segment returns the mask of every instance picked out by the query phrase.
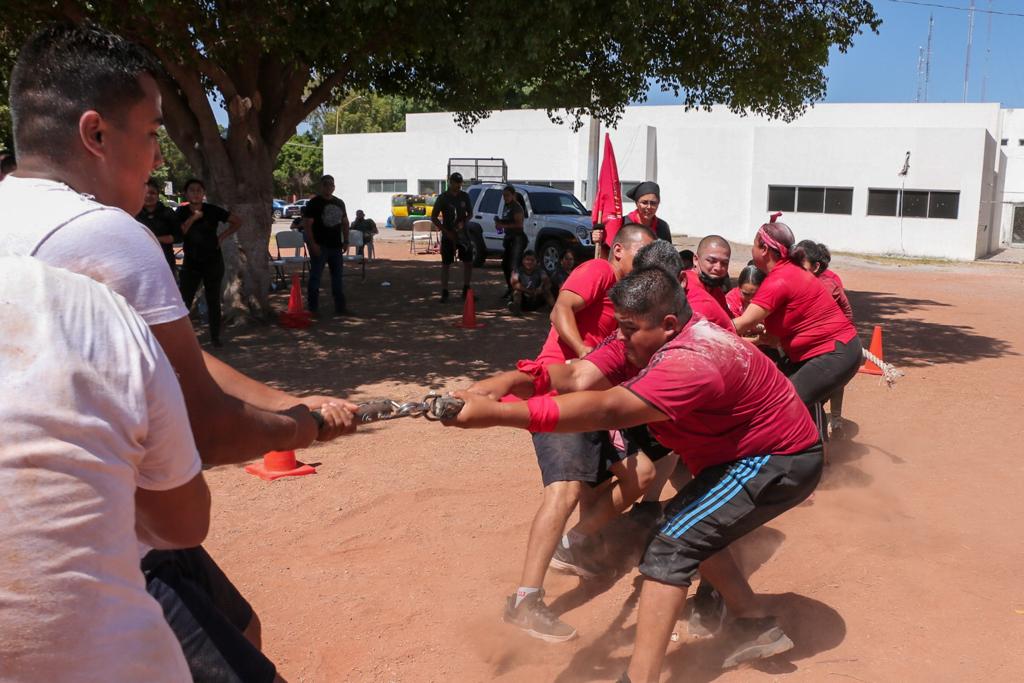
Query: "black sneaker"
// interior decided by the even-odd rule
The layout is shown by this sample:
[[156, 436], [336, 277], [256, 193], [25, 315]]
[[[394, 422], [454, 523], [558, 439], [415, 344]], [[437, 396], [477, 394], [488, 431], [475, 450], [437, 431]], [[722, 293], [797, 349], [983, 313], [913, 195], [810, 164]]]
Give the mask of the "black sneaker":
[[733, 650], [723, 661], [722, 668], [729, 668], [744, 662], [771, 657], [792, 649], [795, 645], [779, 626], [775, 617], [765, 617], [761, 618], [748, 618], [736, 619], [727, 626], [725, 631]]
[[439, 303], [444, 303], [448, 301], [449, 297], [449, 293], [447, 289], [443, 289], [441, 293], [439, 301], [441, 302]]
[[575, 637], [577, 632], [575, 628], [561, 621], [554, 615], [543, 601], [544, 590], [542, 589], [525, 597], [518, 606], [515, 606], [517, 596], [514, 594], [507, 599], [503, 617], [504, 622], [517, 626], [531, 636], [549, 642], [562, 642], [567, 641]]
[[588, 540], [587, 542], [573, 545], [568, 548], [564, 547], [560, 540], [556, 547], [555, 552], [549, 563], [549, 567], [562, 573], [573, 574], [585, 579], [592, 579], [609, 572], [607, 568], [598, 559], [599, 544], [593, 540]]
[[695, 595], [692, 609], [688, 622], [688, 631], [691, 636], [697, 638], [706, 638], [714, 636], [720, 632], [724, 623], [727, 609], [720, 593], [708, 583], [702, 580], [700, 585]]

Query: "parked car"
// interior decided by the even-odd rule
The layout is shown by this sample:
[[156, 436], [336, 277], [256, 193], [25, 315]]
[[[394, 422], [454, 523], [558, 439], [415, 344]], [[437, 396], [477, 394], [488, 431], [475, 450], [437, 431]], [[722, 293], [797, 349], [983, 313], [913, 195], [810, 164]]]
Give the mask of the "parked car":
[[289, 204], [283, 207], [283, 216], [286, 218], [293, 218], [300, 215], [303, 207], [308, 203], [309, 199], [300, 199], [293, 204]]
[[274, 219], [279, 219], [284, 217], [284, 211], [287, 205], [284, 201], [277, 199], [272, 199], [272, 206], [271, 211]]
[[[545, 186], [513, 184], [522, 199], [525, 213], [524, 226], [529, 248], [535, 251], [542, 266], [550, 273], [556, 270], [561, 253], [569, 248], [579, 262], [593, 257], [594, 249], [590, 237], [592, 224], [590, 213], [572, 193]], [[467, 190], [474, 208], [469, 226], [472, 238], [474, 265], [482, 265], [487, 256], [500, 257], [503, 253], [504, 230], [495, 224], [495, 220], [505, 209], [502, 195], [503, 183], [471, 185]]]

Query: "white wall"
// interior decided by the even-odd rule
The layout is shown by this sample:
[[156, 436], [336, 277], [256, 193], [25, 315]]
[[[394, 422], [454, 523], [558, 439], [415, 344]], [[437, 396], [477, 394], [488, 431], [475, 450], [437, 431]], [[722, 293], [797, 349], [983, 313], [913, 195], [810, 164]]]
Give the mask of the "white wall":
[[[1003, 191], [1024, 203], [1024, 147], [1013, 147], [1024, 134], [1024, 115], [989, 104], [818, 105], [792, 123], [735, 115], [724, 107], [688, 112], [678, 106], [628, 107], [619, 126], [610, 132], [622, 181], [644, 181], [648, 164], [648, 127], [656, 129], [658, 179], [663, 192], [660, 214], [677, 234], [701, 235], [716, 232], [734, 240], [749, 241], [756, 227], [766, 218], [767, 185], [854, 187], [853, 216], [796, 213], [785, 217], [800, 237], [811, 237], [837, 250], [967, 259], [989, 252], [1008, 239], [1012, 210], [1002, 210]], [[367, 179], [406, 179], [409, 192], [418, 192], [418, 180], [444, 178], [449, 157], [504, 157], [512, 179], [573, 180], [577, 195], [582, 197], [587, 168], [587, 126], [574, 133], [568, 123], [553, 124], [542, 110], [497, 111], [468, 134], [456, 126], [448, 113], [407, 115], [406, 133], [324, 136], [325, 172], [335, 175], [339, 194], [353, 213], [358, 207], [382, 224], [390, 213], [390, 193], [367, 193]], [[868, 188], [899, 188], [898, 172], [907, 149], [913, 154], [906, 189], [960, 191], [958, 219], [902, 219], [902, 242], [899, 218], [866, 216]], [[998, 147], [999, 137], [1010, 137], [1010, 147]]]

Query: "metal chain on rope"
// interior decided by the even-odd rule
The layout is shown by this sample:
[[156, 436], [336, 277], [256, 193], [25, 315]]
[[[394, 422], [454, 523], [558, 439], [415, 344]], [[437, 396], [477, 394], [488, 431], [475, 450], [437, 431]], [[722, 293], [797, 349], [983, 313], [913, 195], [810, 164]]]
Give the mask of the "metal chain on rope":
[[361, 423], [366, 423], [390, 420], [405, 417], [422, 417], [433, 421], [451, 419], [458, 415], [464, 404], [462, 400], [449, 396], [443, 396], [435, 392], [429, 392], [422, 401], [414, 401], [400, 402], [388, 399], [381, 399], [360, 403], [356, 412], [357, 420]]
[[864, 358], [877, 366], [882, 372], [882, 378], [888, 388], [892, 388], [898, 379], [904, 376], [904, 372], [898, 369], [893, 365], [882, 360], [866, 349], [862, 349], [862, 353]]

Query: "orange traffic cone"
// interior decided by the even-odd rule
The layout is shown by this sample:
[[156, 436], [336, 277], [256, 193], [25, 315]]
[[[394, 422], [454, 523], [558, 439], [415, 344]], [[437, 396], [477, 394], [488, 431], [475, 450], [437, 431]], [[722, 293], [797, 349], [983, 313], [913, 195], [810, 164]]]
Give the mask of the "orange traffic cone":
[[299, 275], [293, 273], [292, 280], [292, 284], [287, 311], [279, 313], [279, 323], [282, 327], [301, 329], [311, 326], [311, 314], [303, 308]]
[[[875, 358], [879, 360], [883, 360], [882, 339], [882, 331], [880, 326], [876, 325], [874, 328], [872, 337], [869, 348], [869, 353]], [[858, 372], [873, 375], [884, 375], [883, 371], [876, 363], [867, 358]]]
[[243, 469], [247, 472], [268, 481], [291, 476], [301, 476], [316, 473], [315, 468], [309, 465], [297, 462], [294, 451], [272, 451], [265, 454], [262, 462], [248, 465]]
[[462, 319], [460, 323], [455, 323], [454, 327], [460, 327], [466, 329], [474, 329], [484, 327], [485, 323], [478, 323], [476, 319], [475, 308], [475, 298], [472, 289], [468, 289], [466, 294]]

